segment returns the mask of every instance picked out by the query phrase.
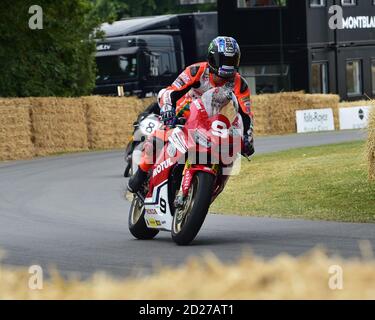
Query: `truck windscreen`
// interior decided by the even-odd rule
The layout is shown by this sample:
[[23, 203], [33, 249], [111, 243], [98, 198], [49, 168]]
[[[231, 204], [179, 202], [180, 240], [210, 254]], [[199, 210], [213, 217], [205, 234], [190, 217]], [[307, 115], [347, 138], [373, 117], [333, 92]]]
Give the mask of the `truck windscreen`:
[[137, 77], [137, 55], [116, 55], [112, 56], [96, 57], [97, 67], [97, 73], [96, 82], [106, 82], [112, 80], [133, 79]]

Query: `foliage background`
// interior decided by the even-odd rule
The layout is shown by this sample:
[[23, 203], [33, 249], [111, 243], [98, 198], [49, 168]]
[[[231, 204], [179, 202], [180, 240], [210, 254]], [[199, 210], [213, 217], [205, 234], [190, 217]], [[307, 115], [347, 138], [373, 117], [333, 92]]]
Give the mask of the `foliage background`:
[[[162, 14], [215, 9], [215, 5], [187, 6], [178, 6], [178, 0], [38, 0], [2, 0], [0, 14], [0, 97], [56, 96], [78, 96], [90, 94], [95, 84], [96, 67], [94, 58], [95, 46], [93, 35], [102, 22], [113, 21], [127, 17]], [[28, 13], [30, 6], [37, 4], [43, 8], [43, 30], [30, 30], [28, 24], [29, 20], [32, 15]]]

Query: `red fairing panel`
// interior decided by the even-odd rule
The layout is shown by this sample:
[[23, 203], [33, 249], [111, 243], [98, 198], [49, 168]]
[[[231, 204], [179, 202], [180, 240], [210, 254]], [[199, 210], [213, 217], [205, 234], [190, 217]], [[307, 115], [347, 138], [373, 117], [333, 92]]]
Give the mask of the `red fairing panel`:
[[186, 170], [182, 182], [182, 188], [183, 196], [187, 196], [191, 185], [191, 183], [196, 172], [200, 171], [201, 172], [206, 172], [213, 175], [216, 175], [216, 173], [212, 168], [202, 165], [195, 165], [191, 168]]

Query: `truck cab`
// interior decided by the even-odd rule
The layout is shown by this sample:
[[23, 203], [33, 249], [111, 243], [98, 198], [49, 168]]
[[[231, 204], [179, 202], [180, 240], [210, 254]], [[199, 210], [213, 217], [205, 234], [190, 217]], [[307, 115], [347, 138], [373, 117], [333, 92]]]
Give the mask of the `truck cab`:
[[[97, 69], [96, 86], [93, 94], [106, 95], [135, 95], [143, 97], [149, 94], [155, 94], [163, 88], [171, 84], [186, 65], [203, 60], [205, 53], [202, 49], [217, 33], [217, 15], [210, 14], [171, 15], [155, 17], [137, 18], [119, 21], [109, 24], [104, 24], [101, 29], [104, 33], [104, 38], [96, 40], [97, 51], [96, 56]], [[203, 32], [202, 28], [211, 28]], [[209, 25], [201, 22], [210, 21]], [[203, 34], [208, 39], [202, 39]], [[195, 15], [200, 16], [198, 21]]]

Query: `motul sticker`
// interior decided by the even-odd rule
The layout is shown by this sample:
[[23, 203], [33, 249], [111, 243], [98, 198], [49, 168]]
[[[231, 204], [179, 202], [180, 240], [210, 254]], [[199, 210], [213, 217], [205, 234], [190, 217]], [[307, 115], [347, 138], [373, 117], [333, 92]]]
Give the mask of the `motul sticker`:
[[169, 158], [163, 162], [156, 167], [153, 171], [153, 177], [154, 177], [160, 173], [164, 170], [168, 168], [173, 164], [170, 158]]

